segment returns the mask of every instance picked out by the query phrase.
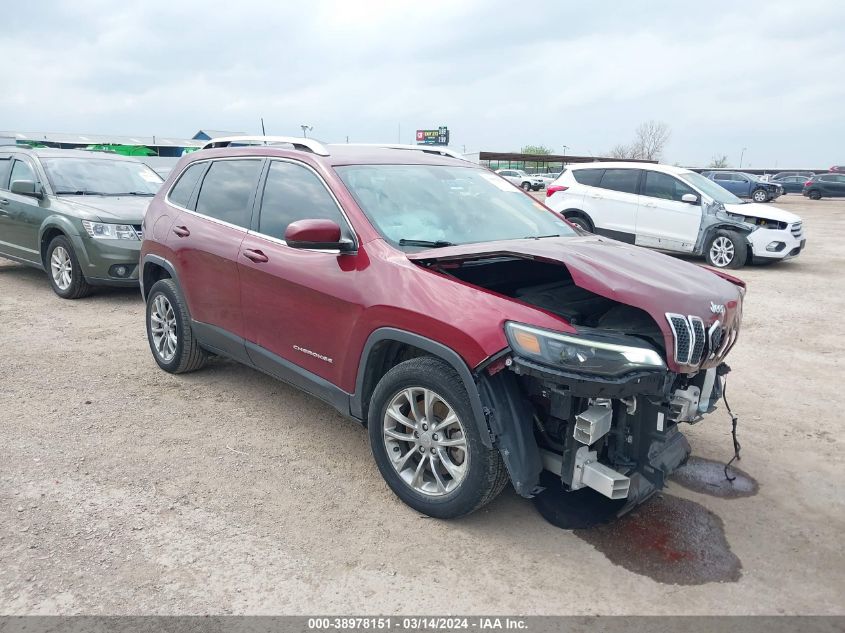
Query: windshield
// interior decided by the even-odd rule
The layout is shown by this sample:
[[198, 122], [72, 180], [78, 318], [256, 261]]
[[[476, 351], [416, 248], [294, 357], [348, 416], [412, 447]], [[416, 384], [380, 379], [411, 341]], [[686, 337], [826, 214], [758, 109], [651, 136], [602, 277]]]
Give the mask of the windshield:
[[157, 174], [143, 163], [133, 161], [90, 158], [80, 158], [57, 157], [53, 158], [42, 158], [42, 163], [55, 193], [59, 195], [138, 195], [151, 196], [155, 194], [163, 181]]
[[744, 201], [734, 195], [713, 181], [695, 172], [685, 172], [678, 175], [680, 178], [717, 202], [724, 204], [744, 204]]
[[575, 236], [576, 232], [558, 216], [508, 182], [484, 169], [447, 166], [409, 165], [356, 165], [337, 167], [336, 171], [377, 230], [391, 243], [402, 248], [412, 247], [423, 248], [532, 237]]

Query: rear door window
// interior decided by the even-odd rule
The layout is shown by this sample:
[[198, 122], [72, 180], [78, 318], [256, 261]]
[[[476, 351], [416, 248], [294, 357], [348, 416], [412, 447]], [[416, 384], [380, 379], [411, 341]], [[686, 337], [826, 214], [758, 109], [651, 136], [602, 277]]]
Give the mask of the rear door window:
[[184, 171], [170, 191], [168, 195], [168, 199], [172, 204], [187, 208], [195, 187], [207, 165], [205, 162], [192, 164]]
[[600, 184], [600, 188], [621, 192], [635, 194], [637, 190], [638, 183], [641, 170], [635, 169], [606, 169], [601, 179]]
[[263, 161], [259, 159], [238, 159], [234, 160], [219, 160], [212, 162], [203, 180], [197, 201], [196, 208], [197, 213], [237, 226], [246, 228], [250, 225], [252, 203], [257, 182]]
[[598, 186], [604, 172], [604, 169], [579, 169], [571, 171], [577, 183], [589, 186]]
[[11, 158], [7, 156], [3, 157], [0, 157], [0, 189], [8, 189], [9, 185], [9, 175], [11, 164]]

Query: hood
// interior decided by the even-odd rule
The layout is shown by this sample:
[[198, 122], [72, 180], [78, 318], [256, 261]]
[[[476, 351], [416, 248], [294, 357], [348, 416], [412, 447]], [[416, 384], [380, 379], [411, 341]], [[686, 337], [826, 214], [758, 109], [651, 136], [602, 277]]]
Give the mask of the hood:
[[70, 205], [78, 215], [84, 219], [97, 220], [108, 222], [124, 222], [130, 224], [141, 224], [147, 208], [152, 200], [152, 196], [98, 196], [86, 195], [84, 196], [61, 196], [57, 198]]
[[734, 214], [755, 217], [778, 222], [784, 222], [790, 224], [801, 221], [801, 217], [792, 213], [766, 203], [747, 203], [743, 204], [724, 204], [726, 210]]
[[[674, 337], [665, 315], [671, 313], [701, 317], [707, 327], [719, 320], [724, 327], [732, 331], [739, 326], [744, 283], [730, 275], [639, 247], [597, 236], [498, 241], [433, 249], [406, 255], [412, 261], [446, 262], [500, 256], [514, 256], [562, 264], [566, 267], [576, 285], [595, 294], [644, 310], [653, 318], [663, 332], [667, 349], [672, 349]], [[719, 310], [724, 305], [724, 314]]]

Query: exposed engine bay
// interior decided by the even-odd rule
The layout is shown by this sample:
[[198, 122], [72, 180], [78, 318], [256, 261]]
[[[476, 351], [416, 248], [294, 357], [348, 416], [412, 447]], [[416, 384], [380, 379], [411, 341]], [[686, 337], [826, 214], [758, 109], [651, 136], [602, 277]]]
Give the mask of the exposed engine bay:
[[[663, 367], [611, 376], [599, 376], [575, 372], [526, 357], [514, 346], [487, 364], [477, 377], [490, 424], [518, 494], [529, 497], [538, 492], [539, 474], [543, 468], [559, 475], [565, 490], [591, 487], [611, 499], [628, 499], [620, 514], [629, 510], [662, 488], [668, 475], [689, 457], [690, 445], [678, 428], [679, 423], [695, 423], [714, 410], [722, 392], [722, 376], [730, 370], [724, 365], [690, 373], [675, 373]], [[603, 297], [577, 286], [564, 265], [516, 257], [499, 256], [437, 266], [439, 272], [537, 307], [563, 318], [581, 333], [607, 332], [618, 339], [646, 344], [665, 358], [666, 353], [663, 334], [651, 316], [641, 309]]]

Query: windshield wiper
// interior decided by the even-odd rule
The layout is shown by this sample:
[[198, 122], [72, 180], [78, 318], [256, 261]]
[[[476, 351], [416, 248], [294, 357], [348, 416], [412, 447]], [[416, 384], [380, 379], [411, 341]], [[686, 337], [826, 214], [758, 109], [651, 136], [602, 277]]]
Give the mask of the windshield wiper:
[[124, 192], [111, 194], [108, 195], [119, 196], [123, 196], [127, 195], [136, 196], [154, 196], [155, 194], [150, 192], [136, 191], [132, 191], [128, 192]]
[[535, 240], [539, 239], [555, 237], [560, 237], [560, 235], [558, 234], [548, 234], [550, 235], [532, 236], [527, 236], [522, 239], [535, 239]]
[[55, 195], [96, 195], [100, 196], [111, 195], [104, 192], [84, 190], [78, 190], [74, 191], [66, 190], [68, 191], [62, 190], [64, 191], [57, 191]]
[[404, 238], [399, 240], [399, 246], [413, 246], [437, 248], [446, 247], [454, 245], [452, 242], [440, 240], [432, 241], [427, 240], [407, 239]]

